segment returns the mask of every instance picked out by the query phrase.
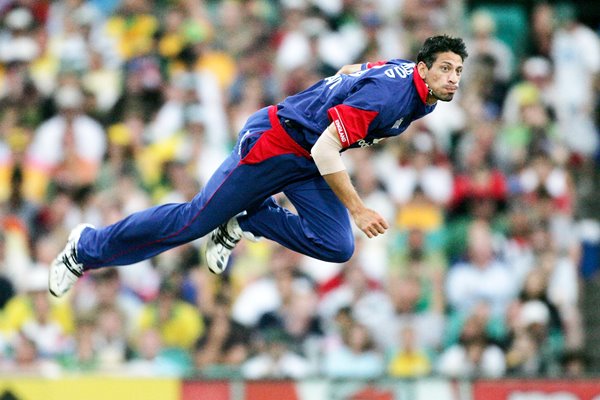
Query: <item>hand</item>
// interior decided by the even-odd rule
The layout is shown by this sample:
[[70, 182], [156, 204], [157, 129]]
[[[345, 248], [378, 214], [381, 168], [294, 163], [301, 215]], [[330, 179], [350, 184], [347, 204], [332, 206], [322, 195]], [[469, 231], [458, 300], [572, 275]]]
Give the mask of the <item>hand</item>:
[[352, 213], [352, 216], [357, 227], [366, 234], [368, 238], [372, 238], [379, 235], [384, 233], [389, 228], [388, 224], [382, 216], [375, 211], [367, 208], [363, 208], [356, 212]]
[[362, 64], [349, 64], [341, 67], [336, 73], [336, 75], [343, 74], [349, 74], [360, 71], [362, 67]]

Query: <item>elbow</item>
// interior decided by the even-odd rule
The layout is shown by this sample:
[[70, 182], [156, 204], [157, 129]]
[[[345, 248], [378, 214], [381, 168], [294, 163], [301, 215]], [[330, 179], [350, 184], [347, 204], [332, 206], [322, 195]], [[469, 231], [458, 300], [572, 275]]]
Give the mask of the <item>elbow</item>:
[[317, 143], [311, 148], [310, 153], [313, 160], [315, 164], [321, 173], [322, 174], [323, 174], [326, 162], [327, 156], [324, 156], [323, 151], [323, 149], [318, 140]]
[[318, 153], [317, 144], [314, 144], [310, 150], [310, 154], [314, 161], [317, 162], [317, 158], [319, 157]]
[[311, 149], [311, 155], [321, 175], [329, 174], [345, 170], [345, 166], [343, 162], [337, 146], [328, 142], [329, 141], [319, 139]]

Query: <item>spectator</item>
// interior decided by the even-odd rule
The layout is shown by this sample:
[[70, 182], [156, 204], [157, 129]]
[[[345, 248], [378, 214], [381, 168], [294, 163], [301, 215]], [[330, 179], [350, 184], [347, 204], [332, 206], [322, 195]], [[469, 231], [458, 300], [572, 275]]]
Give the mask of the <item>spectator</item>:
[[65, 354], [61, 359], [61, 365], [64, 370], [71, 372], [96, 372], [99, 366], [99, 362], [95, 343], [95, 332], [97, 327], [96, 322], [92, 317], [88, 318], [81, 318], [76, 321], [77, 328], [74, 336], [75, 342], [73, 351]]
[[260, 346], [262, 349], [255, 355], [247, 360], [242, 366], [242, 376], [247, 379], [302, 379], [308, 377], [314, 373], [308, 360], [289, 350], [289, 337], [285, 332], [276, 328], [264, 331], [259, 340], [263, 342]]
[[149, 4], [144, 1], [134, 0], [123, 0], [119, 9], [106, 21], [105, 28], [105, 33], [115, 41], [119, 52], [119, 56], [124, 60], [129, 60], [149, 54], [153, 49], [154, 42], [152, 37], [157, 31], [159, 27], [157, 18], [153, 15]]
[[250, 330], [230, 318], [230, 301], [222, 294], [216, 298], [212, 314], [206, 317], [206, 333], [196, 344], [194, 359], [197, 373], [204, 377], [229, 377], [241, 375], [241, 365], [249, 357]]
[[528, 53], [534, 56], [550, 57], [554, 33], [556, 26], [556, 21], [554, 8], [551, 4], [544, 2], [535, 5], [531, 13], [530, 22], [531, 28], [528, 49]]
[[148, 336], [147, 341], [154, 342], [152, 330], [157, 330], [160, 334], [160, 338], [161, 346], [183, 350], [189, 350], [204, 333], [204, 325], [203, 318], [195, 308], [189, 304], [179, 299], [179, 295], [178, 290], [171, 281], [167, 279], [162, 282], [158, 297], [154, 302], [146, 304], [142, 310], [138, 318], [136, 328], [136, 332], [147, 333]]
[[598, 136], [590, 112], [594, 105], [593, 83], [597, 78], [600, 71], [600, 39], [594, 31], [578, 21], [575, 8], [569, 3], [556, 11], [560, 24], [553, 36], [551, 51], [551, 58], [555, 68], [554, 79], [556, 90], [561, 96], [554, 96], [556, 111], [562, 139], [566, 142], [572, 151], [585, 157], [593, 156], [598, 147]]
[[471, 136], [476, 139], [463, 139], [459, 145], [461, 154], [457, 162], [464, 163], [464, 170], [455, 174], [453, 196], [448, 212], [448, 219], [446, 227], [446, 255], [451, 264], [465, 259], [469, 228], [476, 220], [482, 220], [488, 223], [494, 233], [494, 247], [498, 237], [503, 236], [506, 230], [506, 224], [503, 211], [506, 204], [508, 194], [507, 179], [505, 173], [500, 169], [491, 167], [491, 151], [494, 135], [494, 124], [483, 122], [475, 126], [476, 131]]
[[[470, 17], [471, 38], [466, 41], [467, 45], [470, 50], [470, 54], [473, 60], [476, 60], [486, 56], [490, 57], [493, 61], [493, 76], [495, 81], [500, 82], [507, 83], [512, 77], [514, 65], [514, 55], [510, 47], [495, 36], [497, 28], [493, 15], [489, 12], [481, 9], [472, 13]], [[465, 68], [470, 69], [472, 61]]]
[[93, 342], [98, 368], [104, 371], [115, 371], [122, 367], [124, 363], [131, 359], [133, 351], [130, 346], [128, 333], [126, 330], [126, 323], [125, 316], [116, 308], [109, 305], [97, 308], [95, 316], [97, 320], [94, 331]]
[[[414, 277], [421, 281], [422, 287], [421, 296], [419, 302], [422, 308], [435, 310], [440, 313], [445, 310], [445, 298], [443, 295], [443, 288], [446, 277], [447, 262], [443, 253], [433, 245], [427, 243], [427, 239], [424, 231], [418, 228], [414, 228], [404, 234], [406, 243], [400, 242], [392, 249], [390, 257], [392, 261], [388, 273], [388, 279]], [[435, 242], [434, 238], [428, 242]]]
[[[373, 165], [366, 161], [376, 155], [367, 151], [362, 152], [356, 152], [352, 161], [354, 165], [359, 167], [353, 169], [352, 174], [356, 189], [367, 206], [373, 209], [377, 209], [387, 221], [391, 221], [395, 218], [396, 208], [391, 200], [385, 184]], [[359, 239], [355, 245], [361, 249], [356, 253], [360, 263], [368, 266], [365, 271], [369, 277], [375, 280], [381, 281], [385, 279], [385, 274], [389, 267], [388, 256], [388, 248], [390, 243], [391, 235], [383, 235], [367, 240], [360, 240], [360, 236], [357, 235]]]
[[479, 314], [473, 314], [466, 322], [461, 332], [459, 341], [445, 349], [441, 354], [437, 362], [437, 370], [442, 374], [448, 377], [457, 378], [499, 378], [503, 376], [506, 370], [505, 357], [503, 351], [489, 339], [486, 333], [485, 322]]
[[359, 323], [353, 322], [349, 328], [342, 336], [342, 342], [338, 348], [330, 348], [324, 355], [323, 368], [323, 372], [328, 378], [359, 379], [373, 379], [381, 376], [385, 371], [383, 355], [377, 350], [368, 329]]
[[488, 223], [481, 221], [476, 221], [471, 227], [468, 241], [469, 253], [467, 261], [453, 266], [449, 271], [446, 288], [449, 306], [456, 312], [469, 312], [481, 299], [490, 303], [492, 314], [499, 315], [505, 311], [510, 301], [516, 294], [516, 283], [507, 266], [493, 254], [492, 237]]
[[150, 327], [137, 334], [134, 346], [134, 357], [124, 365], [124, 371], [127, 375], [142, 377], [176, 377], [181, 378], [186, 376], [190, 373], [191, 367], [191, 361], [189, 356], [186, 352], [179, 348], [171, 348], [164, 346], [161, 338], [161, 334], [157, 328]]
[[568, 378], [581, 378], [585, 376], [588, 368], [589, 362], [589, 357], [585, 353], [585, 352], [579, 349], [564, 352], [561, 358], [562, 376], [566, 376], [568, 380]]
[[[275, 86], [273, 72], [265, 64], [266, 49], [261, 44], [257, 42], [245, 49], [240, 64], [240, 68], [231, 87], [229, 102], [230, 101], [229, 117], [232, 132], [239, 132], [248, 116], [257, 109], [267, 106], [278, 94], [275, 90]], [[230, 137], [230, 143], [234, 138]]]
[[580, 252], [580, 244], [577, 236], [566, 234], [570, 231], [575, 229], [573, 214], [573, 209], [575, 197], [570, 177], [564, 168], [553, 168], [553, 163], [544, 155], [531, 160], [531, 167], [524, 171], [520, 177], [525, 186], [531, 184], [538, 188], [527, 194], [527, 199], [531, 212], [545, 227], [549, 234], [549, 239], [557, 252], [569, 256], [573, 262], [577, 262]]
[[551, 62], [548, 58], [540, 56], [536, 56], [525, 59], [521, 66], [521, 80], [512, 85], [507, 94], [503, 107], [502, 119], [505, 124], [512, 125], [518, 122], [521, 113], [520, 108], [528, 103], [534, 101], [538, 101], [546, 108], [554, 114], [552, 100], [554, 89], [552, 84], [553, 76], [553, 71]]
[[[96, 182], [96, 186], [100, 192], [109, 191], [119, 185], [119, 180], [128, 179], [134, 180], [136, 186], [140, 186], [143, 165], [140, 153], [142, 153], [142, 139], [144, 124], [141, 116], [131, 113], [126, 118], [124, 122], [111, 125], [107, 131], [108, 144], [107, 159], [105, 163], [103, 163]], [[138, 189], [133, 186], [132, 191]]]
[[460, 313], [452, 313], [449, 317], [445, 329], [442, 347], [447, 348], [464, 340], [465, 336], [471, 337], [478, 336], [485, 337], [488, 342], [495, 344], [503, 348], [507, 340], [509, 327], [507, 325], [508, 315], [514, 303], [510, 304], [506, 313], [498, 315], [493, 315], [489, 304], [482, 300], [470, 312]]
[[77, 189], [92, 184], [96, 178], [106, 149], [106, 142], [103, 127], [96, 121], [82, 113], [82, 109], [84, 98], [80, 89], [73, 84], [68, 84], [59, 88], [56, 93], [55, 100], [60, 112], [38, 127], [27, 155], [27, 164], [29, 168], [38, 172], [43, 179], [37, 188], [37, 201], [44, 197], [49, 181], [53, 180], [58, 184], [69, 189]]
[[406, 162], [397, 164], [393, 173], [385, 175], [388, 180], [386, 183], [395, 201], [401, 205], [406, 204], [414, 195], [415, 191], [420, 189], [429, 200], [438, 205], [445, 205], [450, 201], [452, 193], [452, 176], [448, 167], [436, 159], [439, 150], [435, 148], [435, 140], [429, 132], [416, 132], [412, 138]]
[[417, 378], [427, 376], [431, 371], [432, 367], [431, 362], [426, 350], [417, 346], [416, 333], [410, 326], [406, 326], [401, 333], [401, 346], [393, 351], [388, 366], [388, 372], [390, 376], [398, 378]]
[[562, 141], [558, 137], [557, 126], [551, 115], [551, 110], [545, 108], [541, 100], [543, 95], [535, 87], [524, 85], [518, 88], [519, 104], [520, 112], [519, 118], [513, 125], [509, 125], [501, 132], [500, 137], [495, 146], [495, 152], [500, 162], [505, 164], [507, 170], [522, 168], [530, 158], [535, 157], [535, 153], [546, 153], [557, 161], [564, 163], [566, 153]]
[[[344, 152], [355, 186], [393, 225], [389, 233], [372, 240], [357, 238], [355, 256], [349, 265], [316, 262], [265, 241], [237, 247], [227, 276], [216, 277], [205, 269], [198, 251], [202, 240], [136, 265], [82, 279], [69, 302], [50, 303], [32, 277], [55, 256], [55, 242], [82, 219], [103, 226], [161, 200], [180, 201], [196, 191], [231, 149], [231, 140], [247, 112], [311, 85], [318, 77], [334, 74], [342, 63], [385, 60], [390, 57], [410, 58], [426, 36], [464, 29], [463, 9], [453, 1], [223, 1], [64, 0], [48, 1], [0, 1], [0, 353], [0, 373], [57, 374], [60, 366], [67, 371], [104, 371], [181, 377], [197, 371], [205, 377], [242, 376], [242, 364], [255, 353], [262, 362], [287, 354], [294, 368], [275, 377], [322, 375], [322, 356], [342, 346], [356, 320], [366, 327], [377, 352], [387, 350], [381, 374], [425, 373], [428, 356], [432, 375], [439, 374], [439, 355], [468, 366], [462, 376], [499, 376], [495, 345], [507, 350], [510, 374], [580, 376], [587, 362], [577, 355], [585, 339], [578, 267], [583, 250], [576, 230], [583, 216], [597, 215], [594, 199], [598, 123], [594, 79], [598, 74], [598, 36], [567, 9], [582, 11], [577, 5], [534, 4], [531, 8], [529, 45], [517, 60], [499, 39], [507, 37], [504, 21], [479, 8], [470, 14], [470, 52], [458, 101], [438, 105], [436, 111], [398, 141], [363, 152]], [[548, 322], [522, 325], [521, 310], [539, 300], [549, 311]], [[277, 326], [288, 332], [275, 346], [251, 342], [251, 337]], [[473, 329], [473, 317], [486, 340], [465, 345], [460, 333]], [[592, 246], [585, 263], [596, 265]], [[399, 352], [403, 347], [415, 348], [411, 357]], [[183, 309], [181, 319], [166, 317]], [[165, 295], [166, 282], [177, 290]], [[464, 289], [468, 280], [476, 290]]]
[[10, 359], [6, 360], [4, 363], [0, 362], [0, 371], [4, 376], [11, 375], [28, 376], [39, 376], [51, 378], [56, 378], [60, 373], [60, 367], [55, 360], [41, 357], [36, 346], [35, 342], [22, 333], [18, 333], [11, 342], [11, 351], [13, 355]]
[[375, 338], [382, 348], [398, 345], [397, 340], [408, 326], [416, 332], [416, 340], [419, 347], [433, 351], [440, 347], [446, 322], [444, 312], [440, 307], [439, 300], [435, 300], [435, 296], [443, 296], [443, 292], [435, 295], [430, 293], [431, 289], [429, 282], [413, 275], [397, 279], [390, 279], [387, 283], [387, 291], [392, 302], [394, 313], [385, 324], [380, 325], [375, 331]]
[[538, 217], [545, 219], [552, 216], [553, 211], [558, 212], [568, 218], [572, 212], [575, 193], [572, 181], [564, 166], [551, 158], [551, 155], [544, 152], [541, 152], [536, 154], [532, 154], [528, 161], [518, 175], [517, 187], [515, 189], [524, 193], [534, 198], [540, 206], [545, 205], [544, 201], [548, 198], [552, 202], [548, 205], [553, 206], [550, 211], [544, 207], [539, 207], [542, 214]]
[[332, 320], [339, 310], [348, 307], [352, 310], [352, 318], [369, 329], [369, 336], [373, 337], [375, 341], [379, 343], [385, 339], [386, 333], [382, 329], [390, 320], [393, 316], [393, 304], [388, 294], [376, 282], [369, 279], [361, 265], [357, 264], [355, 259], [351, 259], [345, 266], [341, 274], [341, 279], [332, 278], [339, 284], [324, 294], [320, 301], [318, 312], [326, 323]]
[[289, 301], [295, 289], [304, 290], [312, 290], [313, 282], [311, 278], [299, 271], [296, 262], [298, 258], [292, 251], [277, 245], [271, 257], [270, 267], [272, 271], [266, 275], [245, 286], [233, 304], [232, 315], [234, 320], [247, 327], [256, 326], [261, 316], [266, 313], [273, 312]]
[[552, 339], [549, 333], [550, 312], [545, 304], [537, 300], [523, 302], [518, 313], [518, 323], [506, 356], [508, 373], [523, 376], [556, 376], [559, 372], [560, 353], [562, 349], [561, 343]]
[[496, 346], [487, 344], [484, 340], [476, 339], [462, 345], [455, 345], [442, 352], [438, 361], [438, 371], [446, 377], [455, 378], [499, 378], [504, 375], [506, 367], [502, 350]]
[[28, 272], [26, 282], [22, 283], [24, 292], [14, 297], [5, 305], [2, 331], [6, 336], [13, 337], [22, 333], [27, 341], [32, 341], [38, 356], [51, 358], [60, 355], [68, 349], [69, 339], [74, 330], [73, 315], [69, 303], [52, 303], [47, 292], [47, 268], [37, 267]]
[[0, 41], [0, 60], [4, 63], [9, 63], [13, 62], [22, 63], [27, 63], [32, 61], [39, 56], [41, 51], [33, 36], [35, 23], [33, 13], [26, 7], [15, 7], [7, 13], [4, 18], [4, 23], [7, 30]]
[[125, 322], [125, 329], [128, 334], [133, 332], [135, 325], [141, 314], [143, 305], [141, 300], [125, 287], [123, 286], [119, 270], [111, 268], [100, 271], [91, 275], [90, 283], [90, 288], [83, 288], [77, 296], [76, 303], [79, 314], [98, 314], [99, 310], [107, 309], [112, 310], [123, 315]]
[[322, 322], [316, 312], [317, 306], [317, 296], [312, 287], [297, 285], [288, 296], [278, 309], [264, 314], [259, 318], [256, 328], [260, 331], [272, 329], [279, 329], [284, 331], [290, 339], [292, 345], [290, 347], [293, 351], [306, 357], [310, 357], [313, 352], [311, 347], [323, 334]]
[[551, 331], [560, 335], [562, 334], [562, 327], [563, 327], [560, 313], [557, 307], [549, 301], [548, 296], [549, 273], [541, 265], [536, 268], [532, 269], [527, 276], [520, 294], [519, 299], [522, 303], [530, 301], [538, 301], [544, 304], [548, 311], [548, 317], [545, 323]]

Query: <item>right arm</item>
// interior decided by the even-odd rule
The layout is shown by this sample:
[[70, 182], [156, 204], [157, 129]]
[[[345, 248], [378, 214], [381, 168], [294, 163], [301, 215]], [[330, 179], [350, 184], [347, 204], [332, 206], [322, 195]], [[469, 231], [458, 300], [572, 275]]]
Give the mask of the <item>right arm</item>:
[[343, 74], [349, 74], [360, 71], [362, 68], [362, 64], [348, 64], [343, 66], [337, 71], [336, 75]]
[[371, 238], [384, 233], [389, 227], [387, 223], [383, 217], [375, 211], [366, 207], [353, 185], [341, 158], [340, 151], [342, 147], [337, 131], [333, 123], [323, 133], [319, 138], [311, 150], [311, 154], [321, 174], [336, 195], [349, 211], [357, 227], [367, 235], [367, 237]]
[[336, 73], [337, 74], [351, 74], [362, 70], [365, 65], [367, 70], [368, 69], [377, 66], [383, 65], [387, 62], [385, 61], [378, 61], [374, 63], [366, 63], [366, 65], [361, 63], [355, 64], [348, 64], [341, 67]]

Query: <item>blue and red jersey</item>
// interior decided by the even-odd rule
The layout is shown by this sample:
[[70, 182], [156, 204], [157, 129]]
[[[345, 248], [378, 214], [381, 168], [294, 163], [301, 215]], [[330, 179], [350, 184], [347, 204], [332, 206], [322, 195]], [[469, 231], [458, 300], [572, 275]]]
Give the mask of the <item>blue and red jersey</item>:
[[363, 64], [362, 70], [352, 74], [327, 77], [302, 92], [287, 98], [278, 105], [278, 115], [281, 119], [290, 121], [289, 125], [296, 128], [287, 130], [294, 140], [307, 150], [310, 150], [318, 138], [330, 123], [334, 123], [344, 150], [348, 148], [370, 146], [385, 138], [399, 135], [406, 130], [410, 123], [434, 111], [435, 105], [426, 105], [428, 89], [425, 83], [415, 70], [415, 63], [407, 60], [394, 59], [385, 62]]

